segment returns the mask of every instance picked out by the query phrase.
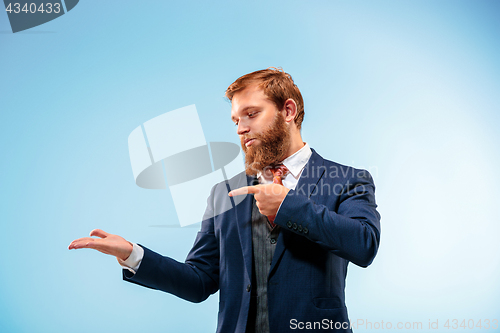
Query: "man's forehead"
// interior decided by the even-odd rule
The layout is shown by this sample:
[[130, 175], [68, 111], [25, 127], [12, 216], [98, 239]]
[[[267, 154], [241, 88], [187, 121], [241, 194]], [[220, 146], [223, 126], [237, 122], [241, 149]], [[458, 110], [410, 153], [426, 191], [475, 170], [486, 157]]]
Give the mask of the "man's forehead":
[[252, 85], [234, 94], [232, 101], [231, 115], [234, 116], [235, 114], [247, 111], [252, 108], [256, 108], [264, 106], [263, 104], [271, 102], [265, 94], [263, 89], [256, 85]]

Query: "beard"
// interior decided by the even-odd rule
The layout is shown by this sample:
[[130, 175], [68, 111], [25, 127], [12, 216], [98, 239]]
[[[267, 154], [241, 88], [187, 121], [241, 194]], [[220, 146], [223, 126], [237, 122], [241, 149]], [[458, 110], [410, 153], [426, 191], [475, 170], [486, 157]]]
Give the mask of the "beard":
[[[258, 172], [265, 172], [265, 168], [282, 161], [290, 145], [290, 135], [283, 116], [281, 113], [277, 112], [272, 124], [263, 133], [244, 136], [240, 138], [242, 148], [245, 154], [245, 171], [247, 175], [257, 175]], [[259, 145], [255, 142], [247, 148], [244, 143], [247, 138], [253, 138], [260, 141]]]

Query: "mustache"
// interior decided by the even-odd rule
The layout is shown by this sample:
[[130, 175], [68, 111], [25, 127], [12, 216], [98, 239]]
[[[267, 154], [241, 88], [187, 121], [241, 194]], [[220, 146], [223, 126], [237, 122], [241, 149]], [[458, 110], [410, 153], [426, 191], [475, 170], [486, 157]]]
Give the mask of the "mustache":
[[263, 135], [255, 133], [257, 134], [249, 135], [245, 135], [240, 137], [240, 140], [243, 142], [249, 139], [262, 139], [262, 136]]

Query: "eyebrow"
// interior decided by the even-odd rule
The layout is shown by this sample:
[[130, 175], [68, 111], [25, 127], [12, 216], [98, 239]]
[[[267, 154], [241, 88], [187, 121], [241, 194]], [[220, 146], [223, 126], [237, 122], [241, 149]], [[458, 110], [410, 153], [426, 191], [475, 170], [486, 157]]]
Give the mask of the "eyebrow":
[[[250, 111], [248, 110], [257, 109], [261, 109], [257, 106], [248, 106], [244, 108], [240, 111], [240, 113], [244, 113]], [[231, 119], [234, 123], [236, 119], [234, 116], [231, 116]]]

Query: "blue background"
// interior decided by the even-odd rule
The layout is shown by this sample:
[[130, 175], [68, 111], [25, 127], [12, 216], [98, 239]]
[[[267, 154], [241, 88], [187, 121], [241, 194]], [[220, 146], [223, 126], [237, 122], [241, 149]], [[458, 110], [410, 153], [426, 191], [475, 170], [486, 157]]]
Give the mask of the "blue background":
[[379, 255], [367, 270], [350, 264], [347, 282], [346, 301], [351, 319], [375, 322], [422, 322], [424, 327], [438, 319], [441, 332], [446, 319], [500, 319], [499, 185], [500, 65], [500, 1], [472, 1], [143, 1], [139, 2], [82, 0], [71, 12], [40, 26], [13, 35], [5, 11], [0, 12], [0, 191], [0, 332], [215, 332], [218, 298], [214, 295], [202, 304], [192, 304], [167, 294], [123, 282], [117, 259], [92, 250], [67, 251], [69, 243], [98, 227], [182, 261], [192, 245], [197, 229], [174, 227], [179, 222], [168, 190], [144, 190], [134, 184], [126, 142], [131, 130], [159, 114], [195, 103], [208, 141], [239, 142], [230, 118], [230, 104], [222, 98], [226, 87], [240, 75], [271, 66], [280, 66], [291, 74], [304, 95], [306, 112], [302, 138], [326, 158], [369, 170], [374, 176], [382, 222], [382, 237]]

